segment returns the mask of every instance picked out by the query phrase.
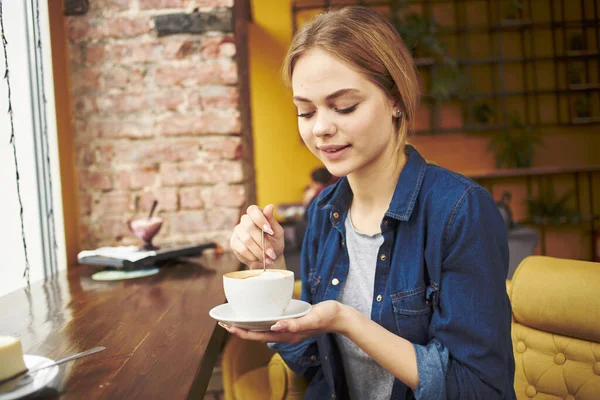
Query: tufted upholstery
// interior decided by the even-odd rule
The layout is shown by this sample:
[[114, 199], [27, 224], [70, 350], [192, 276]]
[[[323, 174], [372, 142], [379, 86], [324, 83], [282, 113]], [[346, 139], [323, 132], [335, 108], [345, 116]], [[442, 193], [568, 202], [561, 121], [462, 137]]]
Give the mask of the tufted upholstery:
[[[560, 400], [600, 400], [600, 264], [596, 263], [537, 256], [531, 256], [522, 261], [512, 279], [506, 283], [513, 310], [512, 338], [516, 367], [514, 386], [518, 400]], [[263, 344], [242, 341], [235, 337], [230, 341], [223, 357], [223, 364], [225, 399], [300, 399], [305, 386], [285, 364], [277, 354], [272, 357], [269, 349]], [[261, 366], [255, 370], [247, 365], [250, 358], [254, 360], [265, 357], [245, 357], [238, 347], [242, 342], [249, 354], [260, 348], [271, 361], [260, 361]], [[238, 368], [241, 364], [246, 372], [236, 372], [238, 379], [225, 377], [227, 371]]]
[[512, 337], [516, 366], [514, 387], [519, 400], [534, 398], [538, 400], [555, 399], [600, 400], [600, 264], [595, 263], [534, 256], [526, 258], [520, 265], [507, 289], [513, 309]]

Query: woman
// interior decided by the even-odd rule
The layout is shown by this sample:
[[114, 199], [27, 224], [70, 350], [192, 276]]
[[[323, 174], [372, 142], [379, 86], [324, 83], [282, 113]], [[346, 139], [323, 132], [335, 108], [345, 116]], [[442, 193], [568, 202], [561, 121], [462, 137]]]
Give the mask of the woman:
[[[293, 88], [293, 100], [298, 110], [298, 128], [305, 143], [334, 176], [344, 177], [322, 192], [309, 209], [309, 224], [302, 247], [302, 299], [314, 305], [312, 311], [302, 318], [277, 322], [269, 332], [251, 332], [227, 326], [228, 331], [244, 339], [270, 342], [295, 372], [310, 381], [306, 399], [345, 398], [360, 399], [515, 399], [513, 388], [514, 364], [510, 334], [511, 310], [505, 287], [508, 259], [507, 232], [492, 197], [480, 186], [464, 177], [428, 163], [406, 141], [409, 120], [414, 117], [418, 101], [418, 82], [411, 57], [392, 25], [373, 11], [360, 7], [350, 7], [322, 14], [303, 27], [294, 38], [284, 63], [284, 73]], [[272, 204], [263, 209], [251, 205], [232, 234], [231, 247], [239, 259], [253, 268], [262, 265], [261, 229], [269, 234], [265, 247], [269, 265], [285, 269], [283, 230], [274, 219]]]

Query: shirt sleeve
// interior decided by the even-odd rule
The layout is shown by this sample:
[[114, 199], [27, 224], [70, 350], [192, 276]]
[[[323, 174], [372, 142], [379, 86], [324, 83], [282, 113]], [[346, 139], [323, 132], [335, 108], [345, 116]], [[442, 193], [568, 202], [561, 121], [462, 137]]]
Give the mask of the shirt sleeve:
[[443, 248], [442, 271], [435, 309], [430, 326], [431, 342], [424, 346], [414, 345], [418, 364], [419, 382], [415, 392], [416, 399], [513, 399], [514, 362], [511, 339], [511, 307], [506, 291], [505, 281], [508, 268], [508, 239], [505, 225], [495, 203], [487, 191], [479, 186], [472, 186], [463, 195], [455, 206], [447, 223], [442, 241]]
[[[317, 337], [313, 337], [294, 344], [288, 343], [269, 343], [269, 347], [278, 352], [291, 370], [308, 381], [314, 376], [320, 367], [319, 355], [317, 341]], [[315, 230], [314, 217], [316, 210], [316, 201], [313, 201], [309, 207], [308, 212], [308, 226], [303, 241], [301, 252], [301, 273], [302, 285], [301, 300], [314, 304], [309, 283], [309, 272], [316, 258], [318, 246], [318, 235], [315, 235]]]

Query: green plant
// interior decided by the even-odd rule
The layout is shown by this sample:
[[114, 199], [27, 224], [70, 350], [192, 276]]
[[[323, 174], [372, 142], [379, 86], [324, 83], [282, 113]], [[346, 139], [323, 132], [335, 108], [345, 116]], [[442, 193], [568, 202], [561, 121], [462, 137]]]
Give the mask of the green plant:
[[521, 15], [523, 7], [523, 1], [521, 0], [511, 0], [508, 5], [508, 11], [507, 9], [506, 19], [517, 19], [521, 17]]
[[588, 95], [584, 95], [578, 97], [575, 102], [575, 109], [577, 117], [584, 118], [586, 118], [590, 116], [590, 100]]
[[464, 83], [465, 79], [455, 60], [448, 56], [446, 46], [438, 39], [438, 35], [441, 30], [439, 23], [433, 18], [427, 18], [421, 14], [413, 12], [403, 13], [406, 3], [402, 1], [392, 1], [392, 24], [398, 32], [414, 57], [429, 57], [433, 58], [435, 65], [432, 69], [431, 86], [428, 91], [432, 97], [440, 101], [447, 100], [457, 93]]
[[452, 96], [456, 95], [464, 84], [464, 77], [456, 64], [451, 60], [433, 70], [432, 74], [431, 87], [430, 92], [431, 96], [441, 101], [450, 99]]
[[569, 38], [569, 49], [573, 51], [582, 51], [584, 48], [584, 44], [583, 35], [579, 33], [574, 33], [576, 34], [572, 34]]
[[497, 168], [505, 167], [510, 168], [527, 168], [533, 166], [534, 153], [535, 147], [543, 144], [541, 137], [535, 129], [530, 125], [524, 123], [517, 113], [507, 114], [506, 118], [509, 124], [509, 128], [495, 134], [491, 140], [489, 149], [494, 152]]
[[473, 107], [473, 116], [475, 120], [479, 123], [484, 124], [488, 124], [491, 118], [494, 114], [492, 107], [488, 103], [484, 102], [477, 102]]
[[393, 21], [394, 26], [402, 38], [405, 44], [411, 52], [414, 57], [442, 57], [445, 53], [445, 47], [438, 41], [437, 36], [439, 25], [434, 18], [426, 19], [423, 15], [416, 13], [410, 13], [403, 15], [398, 11]]
[[574, 195], [574, 191], [570, 191], [561, 196], [557, 196], [551, 183], [539, 186], [540, 195], [536, 197], [530, 196], [525, 201], [527, 208], [528, 216], [531, 221], [535, 223], [547, 223], [551, 222], [558, 223], [563, 223], [569, 221], [575, 222], [581, 218], [580, 213], [566, 205]]
[[581, 84], [582, 82], [582, 75], [584, 71], [584, 68], [582, 64], [578, 63], [574, 63], [569, 65], [568, 70], [569, 80], [570, 84]]

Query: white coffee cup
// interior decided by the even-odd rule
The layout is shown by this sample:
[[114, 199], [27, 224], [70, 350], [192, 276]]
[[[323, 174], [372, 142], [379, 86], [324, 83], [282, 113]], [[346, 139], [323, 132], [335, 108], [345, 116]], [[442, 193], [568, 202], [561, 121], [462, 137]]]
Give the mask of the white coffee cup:
[[293, 271], [273, 269], [269, 269], [265, 272], [261, 269], [230, 272], [224, 275], [223, 280], [225, 295], [237, 318], [249, 320], [253, 319], [277, 317], [282, 315], [289, 304], [293, 295], [294, 283], [294, 275]]

